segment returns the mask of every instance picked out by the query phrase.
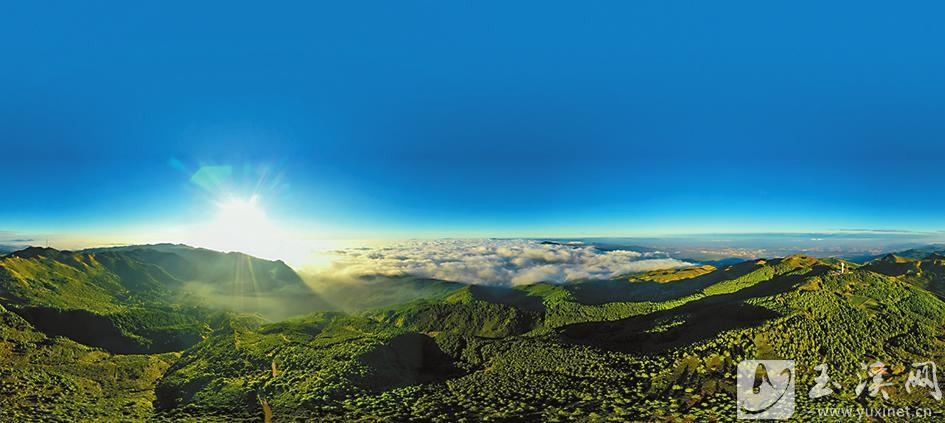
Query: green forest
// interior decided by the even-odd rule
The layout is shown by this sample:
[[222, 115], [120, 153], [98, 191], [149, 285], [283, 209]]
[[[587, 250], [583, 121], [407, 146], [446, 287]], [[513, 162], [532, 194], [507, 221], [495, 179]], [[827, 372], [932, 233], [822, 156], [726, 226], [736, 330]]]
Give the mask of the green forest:
[[[470, 421], [730, 421], [736, 418], [736, 365], [744, 359], [791, 359], [797, 363], [797, 421], [819, 421], [807, 411], [819, 407], [944, 407], [926, 388], [904, 390], [913, 363], [930, 361], [945, 367], [945, 257], [935, 252], [891, 254], [859, 263], [801, 255], [633, 274], [611, 279], [496, 287], [408, 277], [376, 278], [318, 293], [285, 263], [177, 245], [164, 244], [73, 252], [33, 247], [0, 257], [0, 421]], [[879, 361], [888, 365], [889, 399], [853, 392], [863, 377], [862, 365]], [[821, 363], [827, 365], [838, 387], [831, 397], [808, 399]]]

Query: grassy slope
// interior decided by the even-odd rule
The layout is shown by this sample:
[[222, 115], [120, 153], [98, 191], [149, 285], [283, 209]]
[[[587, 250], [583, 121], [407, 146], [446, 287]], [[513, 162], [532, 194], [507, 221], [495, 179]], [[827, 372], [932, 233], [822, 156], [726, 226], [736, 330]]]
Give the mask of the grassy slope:
[[90, 256], [57, 252], [47, 255], [40, 253], [7, 256], [0, 261], [0, 291], [4, 298], [18, 302], [68, 309], [81, 309], [103, 314], [122, 311], [121, 299], [129, 297], [130, 293], [121, 283], [118, 277]]

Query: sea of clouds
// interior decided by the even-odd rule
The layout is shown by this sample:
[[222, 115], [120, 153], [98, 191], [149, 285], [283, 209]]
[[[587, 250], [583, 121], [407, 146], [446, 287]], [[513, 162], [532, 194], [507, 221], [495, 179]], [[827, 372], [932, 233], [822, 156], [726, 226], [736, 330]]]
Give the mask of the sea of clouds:
[[524, 240], [475, 239], [471, 240], [421, 240], [400, 242], [381, 246], [352, 248], [333, 251], [323, 272], [335, 277], [358, 277], [375, 275], [390, 276], [415, 276], [475, 284], [504, 285], [517, 285], [541, 282], [564, 283], [577, 280], [608, 278], [630, 273], [661, 269], [684, 267], [693, 264], [666, 256], [666, 253], [623, 250], [604, 251], [593, 246], [576, 243], [561, 244]]

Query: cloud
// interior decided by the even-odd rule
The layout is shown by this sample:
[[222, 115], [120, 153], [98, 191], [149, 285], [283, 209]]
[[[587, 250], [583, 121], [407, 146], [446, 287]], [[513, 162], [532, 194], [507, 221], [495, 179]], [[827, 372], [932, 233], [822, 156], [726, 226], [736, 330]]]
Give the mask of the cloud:
[[19, 244], [33, 242], [36, 240], [34, 238], [26, 237], [25, 235], [18, 233], [14, 231], [0, 230], [0, 242]]
[[685, 267], [693, 264], [669, 257], [666, 253], [625, 250], [604, 251], [595, 247], [578, 244], [564, 244], [542, 243], [530, 240], [502, 240], [481, 239], [477, 240], [436, 240], [410, 241], [377, 247], [364, 247], [333, 251], [327, 265], [318, 272], [325, 276], [357, 277], [374, 275], [393, 276], [418, 276], [474, 284], [505, 285], [517, 285], [541, 282], [564, 283], [578, 280], [609, 278], [625, 274], [659, 269]]

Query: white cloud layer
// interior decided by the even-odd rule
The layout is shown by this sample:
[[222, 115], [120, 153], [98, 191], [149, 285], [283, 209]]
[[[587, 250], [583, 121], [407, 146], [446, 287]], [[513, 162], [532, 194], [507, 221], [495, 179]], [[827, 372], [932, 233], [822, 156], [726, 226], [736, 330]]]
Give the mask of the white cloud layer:
[[376, 247], [361, 247], [335, 251], [322, 272], [329, 276], [355, 277], [373, 275], [396, 276], [409, 275], [474, 284], [517, 285], [541, 282], [563, 283], [584, 279], [608, 278], [630, 273], [669, 268], [685, 267], [691, 264], [657, 252], [642, 252], [626, 250], [603, 251], [591, 246], [576, 244], [548, 244], [530, 240], [504, 240], [479, 239], [475, 240], [435, 240], [411, 241]]

